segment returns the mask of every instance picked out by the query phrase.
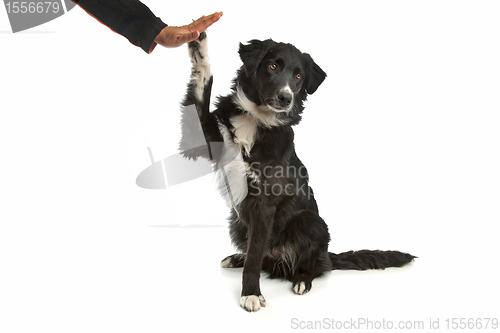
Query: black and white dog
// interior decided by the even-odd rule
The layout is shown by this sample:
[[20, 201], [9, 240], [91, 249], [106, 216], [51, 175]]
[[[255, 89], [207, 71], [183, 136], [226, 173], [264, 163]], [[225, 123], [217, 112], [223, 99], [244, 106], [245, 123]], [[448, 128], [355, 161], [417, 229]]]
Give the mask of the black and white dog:
[[[293, 125], [299, 124], [307, 96], [314, 93], [327, 76], [308, 54], [301, 52], [291, 44], [278, 43], [271, 40], [252, 40], [246, 45], [240, 44], [239, 53], [243, 65], [238, 71], [232, 87], [232, 94], [218, 98], [216, 111], [209, 112], [211, 90], [213, 79], [208, 58], [206, 33], [202, 33], [197, 40], [189, 43], [189, 51], [193, 65], [191, 78], [183, 106], [195, 105], [206, 142], [225, 142], [237, 147], [237, 157], [222, 167], [227, 193], [231, 198], [230, 234], [233, 243], [242, 252], [227, 257], [220, 263], [223, 268], [243, 267], [243, 279], [240, 306], [249, 311], [256, 311], [266, 304], [260, 290], [259, 279], [262, 270], [268, 273], [270, 277], [291, 280], [293, 292], [300, 295], [307, 293], [311, 288], [313, 279], [328, 271], [339, 269], [361, 270], [403, 266], [413, 260], [415, 256], [397, 251], [371, 251], [365, 250], [336, 254], [328, 252], [329, 234], [327, 225], [319, 215], [317, 205], [308, 183], [308, 173], [295, 153]], [[189, 133], [183, 132], [180, 149], [188, 158], [207, 157], [218, 164], [213, 152], [206, 154], [186, 149], [182, 143], [189, 140]]]

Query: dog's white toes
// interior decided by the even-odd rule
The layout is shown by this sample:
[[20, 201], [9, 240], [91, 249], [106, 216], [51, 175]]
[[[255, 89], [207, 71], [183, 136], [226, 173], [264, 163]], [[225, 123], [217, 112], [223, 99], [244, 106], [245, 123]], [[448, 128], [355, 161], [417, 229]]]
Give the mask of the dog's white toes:
[[308, 292], [308, 290], [306, 290], [306, 286], [305, 282], [301, 281], [301, 282], [296, 284], [293, 286], [293, 290], [296, 294], [301, 295], [302, 295]]
[[231, 264], [232, 258], [230, 257], [225, 258], [221, 263], [220, 266], [223, 268], [231, 268], [233, 267], [232, 262]]
[[258, 311], [261, 307], [265, 307], [266, 306], [266, 302], [263, 296], [261, 295], [258, 296], [254, 295], [251, 295], [247, 296], [242, 296], [240, 300], [240, 306], [246, 310], [250, 312], [254, 312]]

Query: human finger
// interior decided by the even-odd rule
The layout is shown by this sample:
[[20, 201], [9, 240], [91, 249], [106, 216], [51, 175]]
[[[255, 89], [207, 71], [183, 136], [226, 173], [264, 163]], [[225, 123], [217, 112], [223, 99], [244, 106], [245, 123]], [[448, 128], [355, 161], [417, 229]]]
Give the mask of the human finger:
[[195, 30], [196, 31], [191, 31], [183, 33], [177, 36], [177, 39], [176, 44], [179, 46], [185, 43], [190, 42], [194, 40], [199, 37], [200, 32]]
[[223, 12], [217, 12], [208, 16], [203, 16], [193, 22], [190, 26], [191, 26], [193, 30], [202, 31], [206, 30], [209, 27], [214, 23], [218, 21], [223, 14]]

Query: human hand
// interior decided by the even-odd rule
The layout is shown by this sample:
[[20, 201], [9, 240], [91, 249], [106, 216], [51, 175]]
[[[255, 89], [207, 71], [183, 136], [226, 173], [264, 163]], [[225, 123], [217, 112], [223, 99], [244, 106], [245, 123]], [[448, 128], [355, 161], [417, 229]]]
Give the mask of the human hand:
[[159, 33], [155, 39], [155, 42], [160, 45], [168, 48], [172, 48], [177, 47], [183, 44], [194, 40], [198, 38], [199, 34], [205, 30], [214, 23], [218, 21], [223, 14], [222, 12], [218, 12], [208, 16], [204, 16], [194, 21], [188, 25], [178, 27], [174, 26], [167, 26]]

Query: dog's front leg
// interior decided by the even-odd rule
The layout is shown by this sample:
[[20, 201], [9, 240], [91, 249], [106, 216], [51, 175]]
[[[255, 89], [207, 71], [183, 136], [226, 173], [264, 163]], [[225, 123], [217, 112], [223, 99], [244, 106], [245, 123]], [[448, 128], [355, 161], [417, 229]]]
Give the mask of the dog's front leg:
[[266, 302], [260, 291], [260, 275], [262, 267], [262, 263], [265, 251], [268, 245], [268, 241], [272, 228], [275, 210], [275, 207], [259, 208], [252, 212], [248, 226], [248, 236], [246, 257], [243, 270], [242, 289], [240, 304], [241, 307], [248, 311], [258, 311], [262, 307], [266, 307]]
[[195, 105], [202, 124], [205, 125], [209, 116], [210, 101], [213, 78], [208, 53], [207, 40], [208, 40], [206, 32], [201, 32], [199, 37], [195, 40], [188, 43], [188, 48], [192, 66], [191, 80], [189, 84], [187, 94], [183, 103], [184, 106]]

